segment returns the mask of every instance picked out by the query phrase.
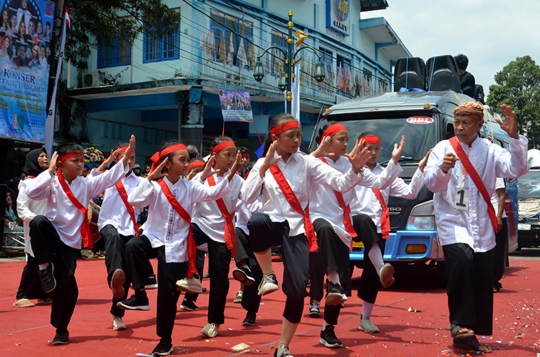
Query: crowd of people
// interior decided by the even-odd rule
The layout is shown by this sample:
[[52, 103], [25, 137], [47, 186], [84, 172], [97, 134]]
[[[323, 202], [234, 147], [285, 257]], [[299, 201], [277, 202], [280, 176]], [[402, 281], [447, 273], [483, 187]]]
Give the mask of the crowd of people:
[[[280, 114], [271, 119], [262, 157], [249, 164], [249, 151], [239, 149], [231, 138], [222, 136], [214, 139], [210, 155], [203, 160], [194, 148], [178, 142], [168, 142], [151, 157], [152, 165], [143, 171], [135, 163], [135, 137], [120, 145], [103, 164], [83, 177], [83, 148], [77, 144], [62, 144], [49, 158], [43, 148], [28, 153], [25, 169], [29, 178], [20, 183], [17, 209], [24, 224], [27, 260], [17, 295], [16, 307], [32, 306], [30, 300], [52, 301], [50, 324], [57, 329], [52, 345], [69, 344], [69, 323], [77, 302], [78, 289], [75, 277], [76, 260], [82, 247], [91, 247], [92, 243], [87, 215], [88, 205], [92, 198], [103, 194], [98, 225], [104, 243], [108, 285], [111, 291], [111, 329], [125, 331], [124, 314], [152, 308], [147, 294], [150, 259], [157, 259], [156, 332], [160, 340], [151, 354], [165, 356], [173, 352], [172, 335], [179, 297], [184, 292], [181, 309], [195, 310], [197, 297], [201, 293], [205, 251], [208, 258], [210, 281], [207, 322], [200, 332], [207, 338], [216, 338], [225, 320], [226, 297], [230, 288], [229, 274], [242, 285], [241, 305], [247, 311], [242, 325], [255, 326], [258, 308], [265, 296], [281, 289], [287, 297], [282, 316], [282, 332], [274, 356], [292, 356], [289, 348], [305, 307], [305, 298], [310, 295], [309, 314], [320, 314], [320, 303], [325, 300], [319, 343], [329, 348], [343, 347], [336, 333], [341, 307], [351, 295], [349, 250], [353, 241], [362, 241], [365, 248], [365, 265], [356, 295], [363, 301], [359, 329], [370, 334], [380, 332], [370, 317], [379, 289], [390, 287], [394, 281], [394, 267], [383, 261], [384, 243], [390, 232], [388, 201], [390, 196], [413, 199], [424, 185], [433, 192], [439, 243], [443, 246], [448, 274], [447, 290], [453, 347], [486, 353], [492, 350], [475, 335], [492, 335], [495, 235], [503, 224], [489, 197], [501, 186], [499, 178], [515, 178], [527, 172], [527, 139], [517, 133], [515, 113], [507, 106], [501, 106], [507, 120], [497, 122], [510, 138], [508, 151], [479, 137], [478, 133], [483, 124], [483, 105], [473, 102], [460, 104], [454, 111], [455, 138], [441, 141], [421, 159], [409, 185], [397, 176], [402, 172], [399, 162], [405, 143], [404, 137], [393, 146], [391, 159], [385, 168], [377, 162], [381, 151], [381, 143], [377, 133], [367, 132], [352, 140], [354, 147], [350, 151], [348, 130], [341, 123], [328, 123], [317, 134], [318, 148], [310, 154], [301, 153], [302, 131], [297, 119], [289, 114]], [[272, 247], [281, 247], [284, 272], [281, 278], [273, 270]], [[143, 224], [137, 217], [145, 207], [148, 214]], [[231, 259], [236, 267], [230, 272]]]

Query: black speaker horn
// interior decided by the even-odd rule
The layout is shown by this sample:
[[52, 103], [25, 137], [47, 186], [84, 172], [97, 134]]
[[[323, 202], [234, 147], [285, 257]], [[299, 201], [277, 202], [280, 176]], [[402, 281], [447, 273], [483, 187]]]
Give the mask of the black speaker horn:
[[426, 63], [427, 71], [427, 91], [441, 91], [452, 90], [458, 93], [461, 93], [461, 87], [457, 64], [453, 56], [449, 55], [444, 55], [442, 56], [438, 56], [428, 59]]
[[423, 59], [416, 57], [412, 57], [410, 58], [401, 58], [396, 61], [394, 72], [394, 91], [399, 92], [403, 88], [409, 89], [418, 88], [424, 90], [426, 89], [426, 85], [425, 81], [426, 75], [426, 66]]

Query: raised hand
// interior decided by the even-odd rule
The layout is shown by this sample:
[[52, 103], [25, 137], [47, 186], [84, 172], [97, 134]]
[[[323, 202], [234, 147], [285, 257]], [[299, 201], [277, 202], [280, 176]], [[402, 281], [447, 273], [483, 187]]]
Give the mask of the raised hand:
[[147, 177], [148, 181], [152, 182], [155, 178], [156, 179], [163, 177], [168, 175], [166, 173], [162, 173], [162, 169], [166, 166], [165, 165], [168, 161], [168, 157], [166, 157], [156, 168], [155, 170], [151, 171]]
[[213, 167], [215, 163], [215, 155], [211, 155], [203, 171], [202, 171], [200, 179], [204, 182], [207, 178], [215, 174], [220, 172], [220, 170], [213, 170]]
[[57, 166], [58, 153], [55, 151], [52, 155], [49, 163], [49, 167], [48, 170], [52, 177], [55, 173], [56, 172]]
[[399, 147], [397, 143], [394, 144], [394, 148], [392, 152], [392, 159], [396, 165], [398, 163], [400, 158], [402, 154], [404, 149], [405, 138], [402, 134], [401, 140], [399, 145]]
[[230, 182], [232, 180], [234, 176], [238, 171], [244, 164], [244, 160], [240, 151], [237, 151], [236, 156], [235, 162], [232, 167], [227, 178]]
[[419, 163], [418, 169], [419, 168], [421, 172], [423, 172], [425, 167], [427, 164], [429, 156], [431, 153], [433, 149], [434, 148], [431, 148], [422, 159]]
[[346, 153], [345, 155], [349, 160], [356, 171], [360, 171], [366, 165], [370, 158], [370, 154], [367, 147], [364, 146], [364, 140], [362, 139], [356, 142], [355, 146], [351, 152], [352, 153]]
[[515, 139], [519, 138], [517, 131], [517, 120], [515, 112], [513, 111], [511, 107], [503, 103], [500, 107], [502, 111], [505, 118], [504, 122], [499, 118], [494, 118], [500, 126], [502, 130], [508, 133], [509, 136]]
[[328, 148], [330, 144], [332, 138], [328, 136], [323, 139], [319, 145], [311, 154], [313, 156], [317, 158], [321, 157], [328, 156]]
[[135, 136], [133, 135], [131, 135], [128, 148], [125, 152], [125, 155], [122, 160], [124, 165], [124, 166], [128, 164], [129, 159], [135, 152], [136, 147], [136, 143]]
[[266, 170], [267, 170], [274, 164], [281, 159], [281, 155], [274, 157], [278, 145], [277, 141], [273, 141], [273, 142], [270, 146], [266, 154], [265, 159], [259, 170], [260, 177], [264, 177]]

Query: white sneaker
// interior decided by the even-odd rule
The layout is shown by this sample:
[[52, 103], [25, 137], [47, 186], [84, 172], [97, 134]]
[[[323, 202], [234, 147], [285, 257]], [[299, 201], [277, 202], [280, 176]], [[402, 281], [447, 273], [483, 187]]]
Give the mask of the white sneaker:
[[177, 288], [177, 290], [189, 293], [196, 293], [198, 294], [203, 292], [202, 286], [199, 278], [191, 277], [193, 278], [188, 279], [186, 278], [179, 280], [176, 282]]
[[213, 338], [217, 336], [220, 325], [214, 323], [210, 323], [206, 325], [205, 325], [202, 330], [201, 333], [205, 336], [209, 338]]
[[126, 330], [127, 328], [126, 324], [123, 321], [121, 317], [113, 316], [112, 315], [111, 328], [116, 331], [122, 330]]
[[279, 288], [277, 280], [275, 276], [275, 274], [268, 274], [270, 275], [265, 275], [261, 281], [258, 288], [258, 295], [262, 296], [273, 292], [278, 290]]
[[379, 332], [379, 328], [375, 325], [368, 319], [363, 319], [362, 316], [360, 322], [359, 326], [359, 330], [363, 331], [370, 334], [377, 333]]
[[293, 357], [290, 353], [288, 346], [283, 344], [280, 344], [276, 350], [274, 356], [277, 357]]

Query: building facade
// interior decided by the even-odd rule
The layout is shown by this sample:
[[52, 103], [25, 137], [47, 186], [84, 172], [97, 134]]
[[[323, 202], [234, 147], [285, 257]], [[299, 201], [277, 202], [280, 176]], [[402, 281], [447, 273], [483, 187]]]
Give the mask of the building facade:
[[[300, 121], [304, 127], [304, 141], [309, 143], [317, 117], [328, 107], [347, 98], [373, 94], [391, 90], [393, 64], [398, 58], [412, 56], [383, 17], [362, 19], [366, 11], [385, 9], [388, 5], [385, 0], [332, 0], [296, 1], [268, 0], [230, 1], [198, 1], [164, 0], [167, 5], [178, 12], [180, 26], [172, 34], [159, 38], [147, 33], [140, 35], [132, 45], [122, 44], [120, 34], [114, 47], [99, 46], [91, 55], [88, 73], [68, 75], [68, 96], [75, 99], [84, 109], [86, 120], [81, 130], [85, 130], [90, 142], [108, 151], [134, 133], [137, 138], [137, 161], [141, 164], [168, 139], [178, 139], [197, 146], [202, 153], [207, 153], [210, 138], [225, 133], [253, 152], [260, 147], [268, 128], [269, 118], [285, 111], [284, 95], [277, 86], [284, 69], [284, 53], [275, 49], [267, 51], [260, 59], [264, 66], [265, 77], [258, 83], [253, 76], [253, 69], [259, 55], [273, 45], [287, 52], [288, 10], [293, 12], [293, 31], [300, 30], [309, 36], [303, 41], [319, 53], [306, 50], [299, 52], [296, 58], [300, 67]], [[220, 90], [250, 92], [254, 122], [223, 122], [219, 94]], [[314, 79], [315, 64], [320, 60], [324, 65], [327, 75], [321, 84]]]

